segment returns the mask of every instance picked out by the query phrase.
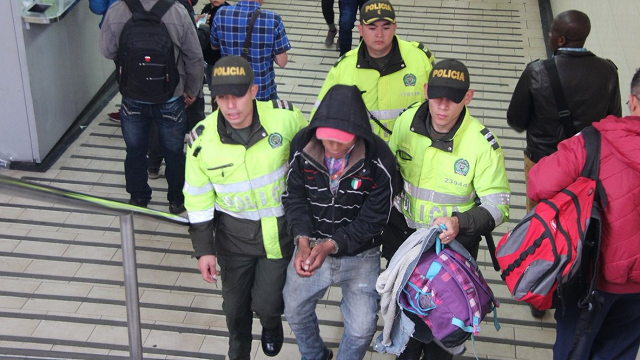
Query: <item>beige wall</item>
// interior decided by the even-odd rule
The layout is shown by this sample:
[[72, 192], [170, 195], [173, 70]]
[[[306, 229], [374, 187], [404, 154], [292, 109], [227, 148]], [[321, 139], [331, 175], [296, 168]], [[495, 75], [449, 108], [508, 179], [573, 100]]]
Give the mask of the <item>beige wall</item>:
[[611, 59], [618, 67], [623, 105], [623, 114], [628, 114], [628, 109], [624, 104], [628, 100], [631, 77], [640, 66], [640, 1], [636, 0], [550, 0], [554, 16], [566, 10], [576, 9], [584, 12], [590, 17], [592, 28], [586, 43], [586, 47], [597, 55], [602, 57]]

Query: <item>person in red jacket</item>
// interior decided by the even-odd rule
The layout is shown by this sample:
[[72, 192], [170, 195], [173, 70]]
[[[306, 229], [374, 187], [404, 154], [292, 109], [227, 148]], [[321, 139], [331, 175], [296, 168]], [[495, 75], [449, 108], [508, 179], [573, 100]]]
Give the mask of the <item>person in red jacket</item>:
[[[598, 359], [635, 360], [640, 344], [640, 257], [640, 68], [633, 76], [628, 104], [631, 115], [624, 117], [609, 116], [591, 125], [601, 132], [601, 154], [599, 175], [609, 202], [603, 213], [601, 246], [597, 288], [603, 300], [601, 308], [595, 312], [595, 318], [586, 342], [591, 347], [584, 350], [584, 359]], [[585, 163], [584, 139], [580, 134], [560, 143], [557, 152], [540, 160], [530, 171], [527, 193], [533, 200], [548, 199], [577, 179]], [[564, 308], [556, 308], [555, 317], [557, 322], [554, 360], [565, 359], [571, 347], [581, 310], [575, 305], [566, 304]]]

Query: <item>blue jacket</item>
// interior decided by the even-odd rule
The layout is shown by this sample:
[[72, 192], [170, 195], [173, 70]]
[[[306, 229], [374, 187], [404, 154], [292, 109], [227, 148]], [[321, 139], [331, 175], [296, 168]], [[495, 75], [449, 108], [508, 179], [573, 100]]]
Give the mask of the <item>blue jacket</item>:
[[100, 29], [101, 27], [104, 19], [104, 15], [105, 15], [109, 7], [118, 0], [89, 0], [89, 7], [92, 12], [97, 15], [101, 15], [103, 16], [99, 24]]

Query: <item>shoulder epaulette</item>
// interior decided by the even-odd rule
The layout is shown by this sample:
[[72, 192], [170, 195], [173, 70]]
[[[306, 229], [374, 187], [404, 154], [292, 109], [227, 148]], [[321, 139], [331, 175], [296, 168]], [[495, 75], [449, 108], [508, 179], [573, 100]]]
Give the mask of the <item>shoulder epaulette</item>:
[[495, 151], [496, 150], [500, 148], [500, 146], [498, 142], [492, 133], [491, 133], [489, 129], [485, 128], [483, 128], [480, 132], [489, 143]]
[[205, 126], [201, 124], [200, 124], [190, 131], [189, 136], [188, 142], [188, 146], [191, 148], [196, 139], [202, 134], [205, 128]]
[[333, 67], [335, 67], [345, 58], [346, 54], [346, 53], [342, 55], [341, 55], [334, 64]]
[[406, 111], [410, 109], [420, 105], [422, 103], [420, 102], [414, 102], [402, 110], [398, 115], [398, 117], [404, 113]]
[[424, 52], [429, 59], [431, 59], [433, 55], [431, 51], [425, 46], [424, 45], [423, 43], [419, 42], [418, 43], [417, 47]]
[[273, 108], [287, 109], [292, 111], [294, 108], [293, 104], [287, 101], [278, 99], [274, 99], [272, 100]]

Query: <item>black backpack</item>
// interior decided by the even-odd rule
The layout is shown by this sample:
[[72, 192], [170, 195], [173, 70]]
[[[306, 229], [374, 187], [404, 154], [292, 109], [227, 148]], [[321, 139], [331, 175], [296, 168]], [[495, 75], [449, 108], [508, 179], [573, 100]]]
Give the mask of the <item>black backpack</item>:
[[166, 27], [161, 18], [175, 2], [174, 0], [159, 0], [150, 11], [146, 11], [139, 0], [123, 0], [132, 12], [132, 17], [124, 26], [120, 36], [116, 67], [116, 71], [120, 93], [124, 96], [134, 100], [152, 103], [165, 103], [172, 97], [179, 82], [179, 74], [174, 53], [174, 44]]

